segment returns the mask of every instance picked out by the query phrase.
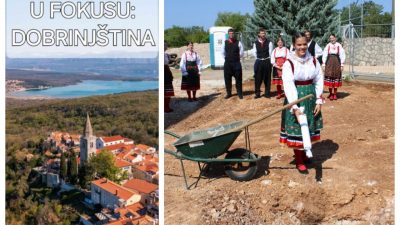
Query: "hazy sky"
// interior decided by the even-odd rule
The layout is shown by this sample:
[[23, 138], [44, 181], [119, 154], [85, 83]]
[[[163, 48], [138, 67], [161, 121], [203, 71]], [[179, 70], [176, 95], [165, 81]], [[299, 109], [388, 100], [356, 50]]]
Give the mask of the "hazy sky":
[[[7, 0], [6, 3], [7, 56], [10, 57], [141, 57], [156, 56], [158, 49], [158, 0], [139, 0], [131, 1], [136, 8], [134, 11], [135, 19], [121, 19], [117, 18], [113, 19], [64, 19], [60, 14], [56, 15], [55, 19], [50, 19], [48, 7], [50, 1], [42, 0], [45, 4], [45, 13], [42, 19], [33, 19], [30, 15], [30, 9], [29, 2], [32, 0]], [[135, 31], [139, 29], [145, 30], [150, 28], [157, 46], [153, 47], [149, 45], [139, 47], [135, 46], [125, 47], [114, 47], [110, 45], [106, 47], [37, 47], [32, 47], [27, 45], [19, 47], [15, 47], [11, 46], [11, 29], [20, 29], [26, 31], [32, 29], [80, 29], [78, 30], [87, 29], [90, 31], [93, 29], [98, 29], [98, 24], [108, 24], [107, 28], [116, 29], [131, 29]], [[125, 6], [126, 0], [121, 0], [122, 5]], [[35, 0], [38, 6], [40, 1]], [[81, 0], [82, 4], [87, 1]], [[99, 8], [97, 4], [96, 13]], [[100, 1], [93, 1], [97, 3]]]
[[[165, 28], [169, 28], [175, 25], [186, 27], [189, 26], [202, 26], [207, 29], [214, 24], [217, 17], [218, 12], [239, 12], [243, 14], [247, 13], [252, 14], [254, 10], [253, 0], [201, 0], [202, 1], [194, 0], [165, 0]], [[384, 6], [384, 11], [391, 12], [392, 4], [392, 0], [372, 0], [377, 3]], [[348, 5], [351, 2], [355, 2], [357, 1], [339, 0], [338, 4], [336, 8], [341, 8]]]

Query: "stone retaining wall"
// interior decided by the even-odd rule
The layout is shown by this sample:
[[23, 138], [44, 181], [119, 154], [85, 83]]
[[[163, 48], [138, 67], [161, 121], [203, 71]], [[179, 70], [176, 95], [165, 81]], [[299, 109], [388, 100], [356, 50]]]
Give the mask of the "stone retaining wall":
[[[361, 38], [353, 39], [354, 51], [353, 64], [357, 66], [394, 66], [395, 62], [395, 57], [394, 53], [395, 47], [395, 39], [374, 37], [370, 37], [368, 38]], [[346, 64], [350, 63], [349, 45], [350, 39], [345, 39], [342, 45], [346, 52]]]

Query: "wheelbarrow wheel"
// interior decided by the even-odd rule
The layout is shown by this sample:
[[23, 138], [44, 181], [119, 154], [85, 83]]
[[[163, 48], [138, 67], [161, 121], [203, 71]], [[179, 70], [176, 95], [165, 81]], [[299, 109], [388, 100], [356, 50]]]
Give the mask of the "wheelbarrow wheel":
[[[246, 181], [250, 180], [254, 177], [257, 172], [257, 163], [255, 162], [230, 162], [225, 164], [225, 172], [231, 179], [239, 181]], [[255, 159], [257, 158], [254, 154], [249, 151], [245, 149], [239, 148], [240, 149], [235, 149], [228, 152], [225, 158], [226, 159]]]

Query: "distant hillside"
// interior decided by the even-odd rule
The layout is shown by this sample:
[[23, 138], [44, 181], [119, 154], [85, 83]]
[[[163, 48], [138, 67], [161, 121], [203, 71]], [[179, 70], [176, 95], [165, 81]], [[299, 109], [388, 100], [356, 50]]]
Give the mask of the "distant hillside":
[[103, 80], [108, 81], [113, 80], [130, 81], [155, 80], [155, 78], [142, 76], [133, 77], [110, 75], [87, 74], [77, 73], [65, 73], [57, 72], [45, 71], [14, 69], [6, 69], [6, 80], [19, 80], [24, 81], [23, 87], [28, 88], [36, 88], [40, 86], [49, 86], [54, 87], [72, 85], [80, 82], [84, 80]]
[[49, 131], [58, 130], [76, 133], [82, 133], [87, 111], [90, 114], [95, 135], [122, 135], [144, 144], [153, 145], [158, 144], [158, 91], [149, 91], [145, 92], [141, 92], [89, 97], [75, 99], [61, 100], [46, 100], [36, 101], [34, 106], [28, 104], [24, 101], [7, 99], [7, 107], [6, 115], [7, 153], [10, 150], [17, 150], [26, 146], [28, 141], [32, 141], [36, 143], [42, 138], [47, 136]]

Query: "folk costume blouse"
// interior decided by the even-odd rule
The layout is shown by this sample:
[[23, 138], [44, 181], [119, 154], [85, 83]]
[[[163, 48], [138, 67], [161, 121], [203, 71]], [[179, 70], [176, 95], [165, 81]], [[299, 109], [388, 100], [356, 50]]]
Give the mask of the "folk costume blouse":
[[186, 61], [192, 62], [196, 62], [199, 72], [200, 75], [202, 73], [200, 72], [202, 67], [202, 61], [200, 57], [197, 52], [186, 51], [186, 52], [182, 54], [180, 64], [180, 68], [183, 76], [189, 75], [188, 74], [186, 67]]
[[281, 48], [278, 47], [274, 49], [271, 54], [271, 64], [274, 66], [276, 63], [276, 58], [288, 58], [290, 53], [289, 54], [289, 50], [285, 47], [283, 47]]
[[[316, 59], [314, 64], [314, 57], [307, 51], [305, 57], [299, 57], [294, 53], [289, 55], [288, 59], [290, 59], [293, 64], [294, 72], [292, 71], [292, 67], [289, 61], [286, 61], [283, 66], [282, 73], [282, 77], [285, 95], [289, 103], [296, 101], [298, 98], [297, 87], [296, 89], [295, 81], [307, 81], [312, 80], [312, 83], [315, 85], [316, 99], [317, 97], [316, 104], [323, 104], [323, 99], [321, 98], [323, 93], [323, 75], [319, 63]], [[291, 109], [292, 113], [294, 109], [298, 109], [298, 105], [293, 105]]]
[[340, 43], [336, 42], [335, 44], [329, 43], [327, 45], [324, 50], [323, 55], [322, 62], [323, 60], [323, 65], [325, 64], [327, 59], [328, 55], [333, 54], [339, 55], [341, 66], [343, 66], [345, 61], [345, 51]]

